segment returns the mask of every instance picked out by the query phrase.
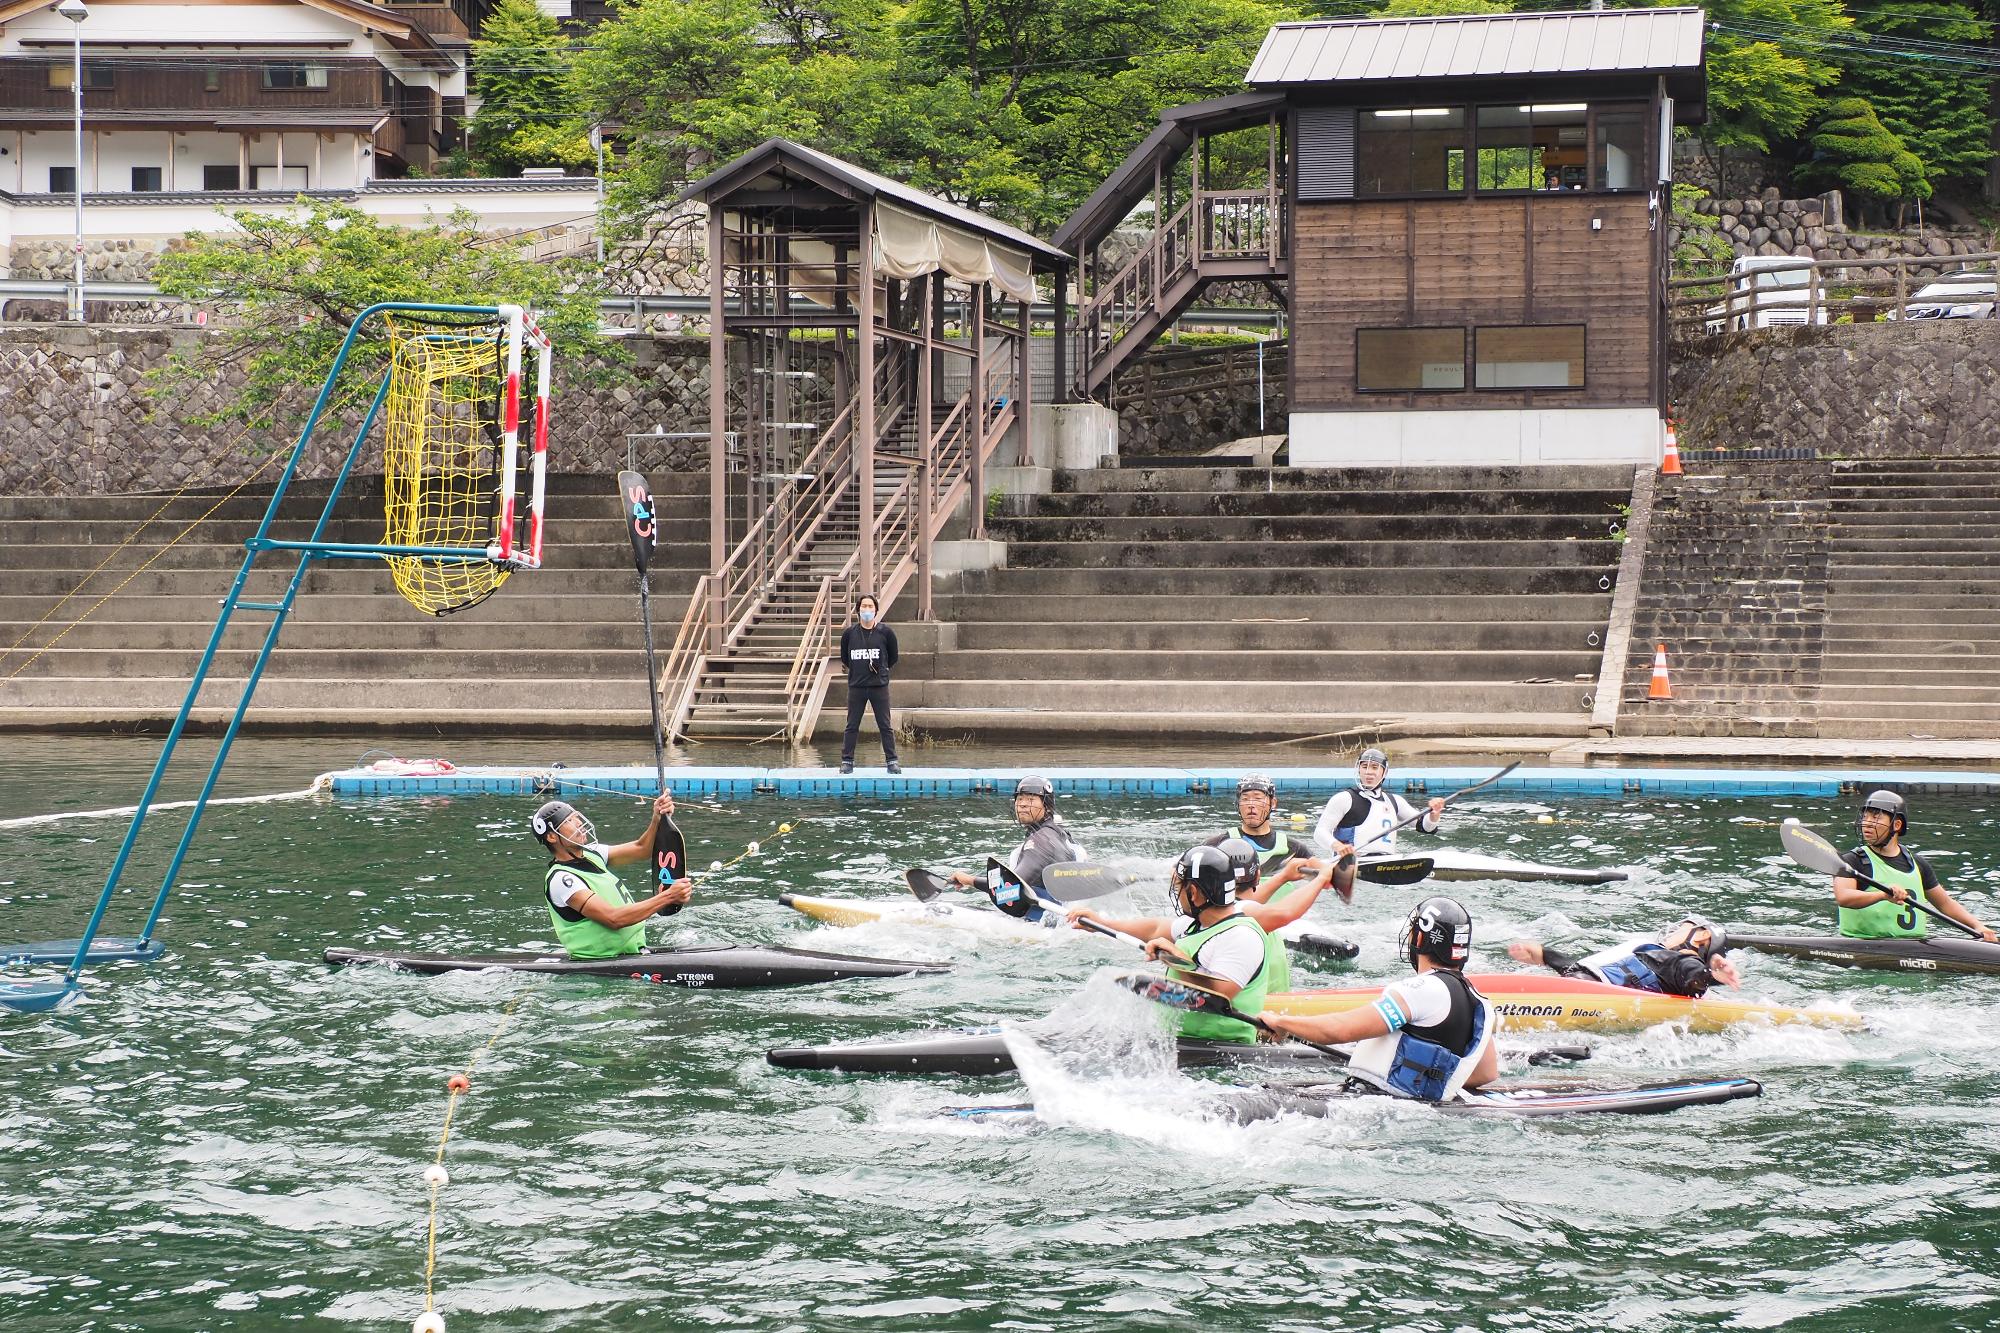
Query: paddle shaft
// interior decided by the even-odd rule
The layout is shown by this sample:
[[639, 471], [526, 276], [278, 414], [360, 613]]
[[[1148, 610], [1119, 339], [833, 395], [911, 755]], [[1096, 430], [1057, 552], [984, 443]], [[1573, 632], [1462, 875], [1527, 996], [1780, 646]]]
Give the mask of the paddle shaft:
[[[620, 503], [626, 510], [631, 529], [649, 687], [649, 698], [658, 795], [666, 792], [664, 743], [656, 651], [651, 623], [649, 564], [656, 533], [650, 493], [639, 474], [626, 472], [619, 475]], [[654, 879], [654, 893], [660, 890], [660, 872], [669, 859], [677, 863], [672, 867], [677, 879], [686, 877], [685, 842], [671, 816], [661, 816], [649, 853]], [[677, 904], [664, 910], [663, 915], [675, 915], [682, 905]]]
[[[1983, 934], [1931, 906], [1916, 894], [1906, 892], [1906, 897], [1902, 905], [1908, 905], [1924, 915], [1976, 939], [1984, 940]], [[1867, 875], [1854, 870], [1843, 862], [1841, 871], [1833, 872], [1838, 877], [1846, 877], [1890, 895], [1893, 902], [1893, 888]]]
[[[1517, 760], [1479, 782], [1448, 794], [1442, 800], [1446, 805], [1471, 793], [1494, 784], [1520, 766], [1521, 761]], [[1424, 817], [1426, 810], [1420, 810], [1409, 817], [1365, 839], [1353, 847], [1355, 853], [1390, 835], [1418, 822]]]

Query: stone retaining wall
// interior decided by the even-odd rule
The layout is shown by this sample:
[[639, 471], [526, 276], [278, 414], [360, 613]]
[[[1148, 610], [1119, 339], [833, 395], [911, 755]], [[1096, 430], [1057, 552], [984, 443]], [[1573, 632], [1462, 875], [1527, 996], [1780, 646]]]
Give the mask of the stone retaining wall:
[[[1989, 251], [1993, 248], [1985, 234], [1929, 228], [1922, 234], [1855, 233], [1845, 227], [1840, 192], [1804, 199], [1785, 199], [1773, 188], [1754, 198], [1707, 198], [1695, 202], [1695, 213], [1714, 218], [1738, 255], [1792, 255], [1830, 261], [1876, 261], [1904, 257], [1942, 261], [1919, 271], [1953, 267], [1950, 257]], [[1678, 229], [1670, 229], [1670, 244], [1679, 242]]]
[[1676, 345], [1670, 368], [1671, 399], [1684, 448], [1766, 448], [1812, 446], [1832, 456], [1869, 457], [1967, 456], [1993, 454], [2000, 439], [2000, 320], [1937, 320], [1777, 328], [1725, 335]]
[[[1682, 477], [1661, 477], [1653, 507], [1644, 585], [1639, 595], [1618, 729], [1624, 735], [1814, 735], [1826, 610], [1831, 466], [1818, 462], [1703, 464]], [[1673, 699], [1649, 700], [1654, 650], [1660, 642], [1668, 646]]]
[[[1260, 427], [1255, 347], [1243, 345], [1196, 354], [1166, 349], [1144, 354], [1116, 378], [1113, 401], [1119, 412], [1119, 453], [1126, 457], [1200, 454], [1231, 441], [1266, 433], [1279, 434], [1287, 430], [1287, 353], [1283, 348], [1270, 350], [1263, 362], [1264, 405]], [[1186, 391], [1145, 391], [1148, 367], [1194, 381]], [[1225, 361], [1234, 361], [1225, 374]]]

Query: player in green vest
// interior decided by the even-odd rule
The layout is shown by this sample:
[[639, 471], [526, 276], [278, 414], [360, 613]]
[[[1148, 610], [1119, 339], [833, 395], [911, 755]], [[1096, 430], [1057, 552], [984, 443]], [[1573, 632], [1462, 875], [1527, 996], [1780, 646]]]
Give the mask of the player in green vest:
[[[1149, 958], [1169, 962], [1170, 975], [1186, 978], [1226, 996], [1239, 1013], [1260, 1014], [1272, 981], [1271, 949], [1283, 949], [1235, 902], [1235, 878], [1227, 856], [1217, 848], [1204, 845], [1190, 848], [1176, 860], [1169, 883], [1175, 918], [1110, 919], [1085, 911], [1073, 911], [1073, 918], [1087, 918], [1144, 941]], [[1220, 1015], [1180, 1014], [1179, 1033], [1184, 1037], [1245, 1044], [1255, 1043], [1256, 1031], [1252, 1026]]]
[[1840, 935], [1858, 938], [1924, 937], [1928, 919], [1910, 903], [1919, 901], [1978, 932], [1987, 942], [1996, 942], [1996, 935], [1953, 899], [1923, 856], [1902, 846], [1899, 838], [1908, 830], [1907, 803], [1899, 793], [1879, 789], [1866, 797], [1859, 821], [1863, 844], [1842, 857], [1851, 868], [1890, 887], [1890, 893], [1863, 885], [1854, 877], [1835, 875], [1833, 886]]
[[557, 939], [573, 959], [617, 958], [642, 952], [647, 947], [643, 922], [657, 913], [677, 911], [690, 900], [692, 886], [677, 867], [662, 870], [660, 891], [634, 902], [626, 892], [613, 867], [649, 860], [660, 820], [672, 817], [674, 806], [670, 792], [655, 799], [651, 823], [636, 840], [611, 847], [596, 841], [595, 826], [579, 811], [564, 801], [548, 801], [531, 816], [530, 828], [550, 852], [545, 901]]

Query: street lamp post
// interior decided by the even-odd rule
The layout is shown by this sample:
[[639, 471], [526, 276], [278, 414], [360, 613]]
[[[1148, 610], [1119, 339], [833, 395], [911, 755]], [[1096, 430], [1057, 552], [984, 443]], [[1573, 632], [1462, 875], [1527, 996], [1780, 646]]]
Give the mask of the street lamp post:
[[85, 253], [83, 235], [84, 158], [81, 45], [81, 25], [88, 16], [88, 9], [83, 0], [61, 0], [55, 11], [73, 23], [73, 66], [72, 79], [74, 114], [75, 165], [74, 172], [74, 267], [73, 318], [80, 323], [84, 320]]

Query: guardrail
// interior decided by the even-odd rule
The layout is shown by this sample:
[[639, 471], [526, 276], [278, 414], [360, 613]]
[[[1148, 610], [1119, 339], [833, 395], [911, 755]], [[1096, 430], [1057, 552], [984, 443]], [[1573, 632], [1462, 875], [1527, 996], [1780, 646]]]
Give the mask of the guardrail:
[[[1754, 271], [1679, 278], [1668, 282], [1668, 319], [1671, 336], [1683, 339], [1756, 329], [1850, 322], [2000, 317], [1994, 285], [1995, 266], [2000, 263], [2000, 251], [1949, 256], [1897, 256], [1866, 260], [1776, 259]], [[1962, 272], [1964, 293], [1921, 296], [1925, 287], [1953, 280]]]

